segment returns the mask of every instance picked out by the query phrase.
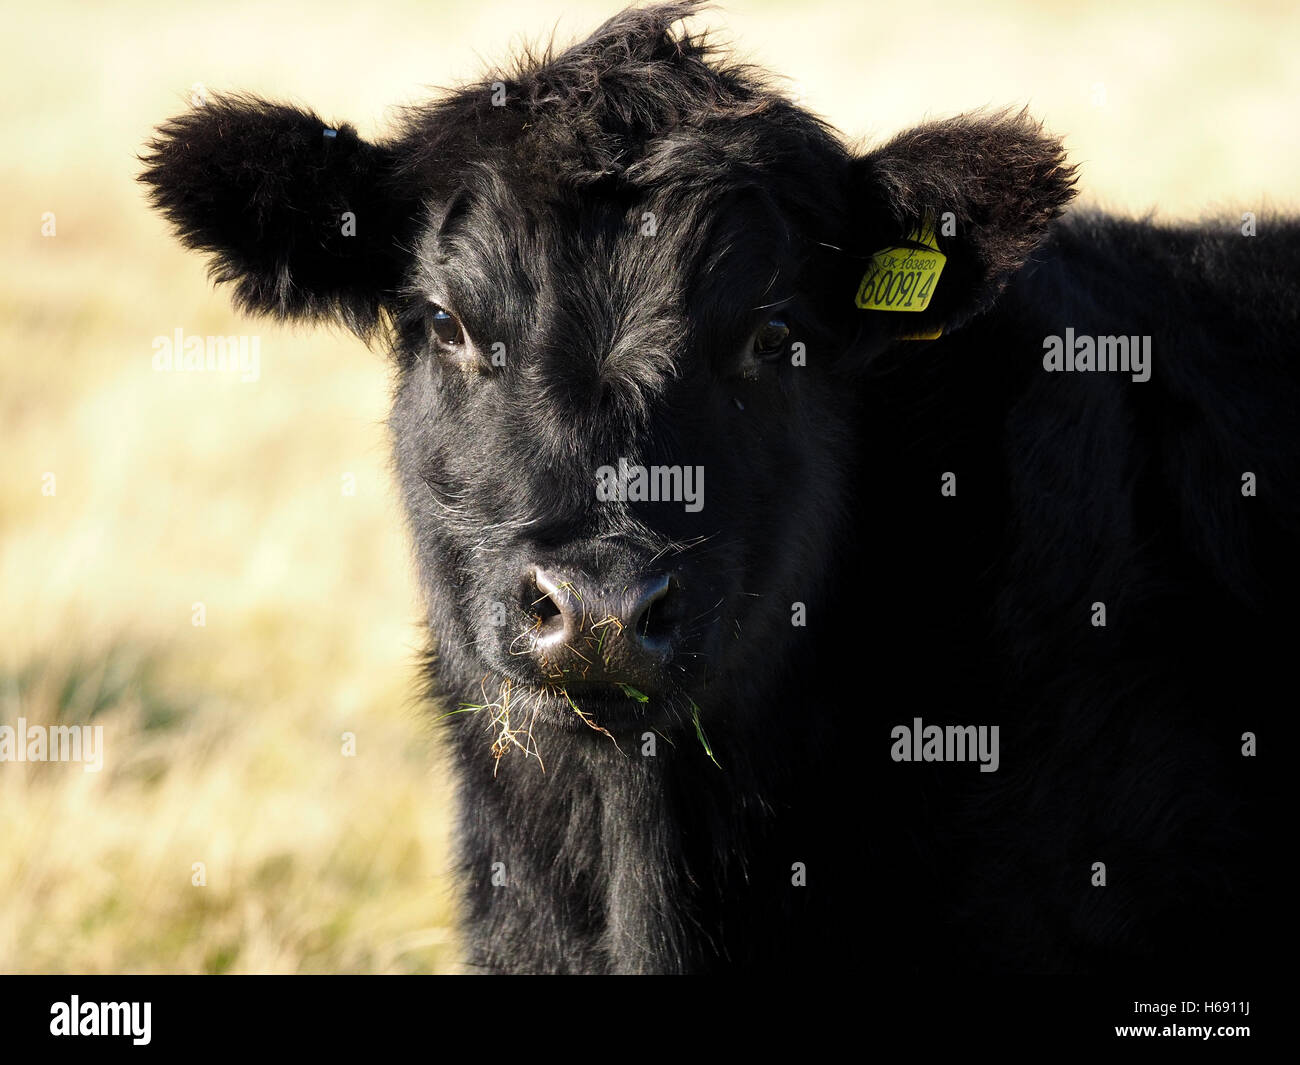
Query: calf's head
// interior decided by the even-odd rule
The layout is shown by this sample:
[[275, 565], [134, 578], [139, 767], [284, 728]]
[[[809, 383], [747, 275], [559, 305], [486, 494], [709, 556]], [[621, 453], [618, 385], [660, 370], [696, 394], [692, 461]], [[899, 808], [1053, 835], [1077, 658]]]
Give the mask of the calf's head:
[[[990, 304], [1068, 200], [1073, 182], [1058, 145], [1022, 116], [974, 116], [921, 127], [862, 155], [751, 69], [733, 65], [675, 25], [696, 6], [688, 3], [625, 11], [568, 52], [524, 57], [514, 68], [406, 113], [396, 135], [375, 144], [306, 112], [245, 96], [221, 97], [162, 126], [146, 154], [143, 180], [186, 244], [206, 252], [244, 310], [291, 319], [334, 320], [391, 348], [398, 378], [391, 427], [445, 688], [466, 699], [512, 691], [553, 722], [619, 724], [664, 715], [688, 720], [719, 691], [745, 690], [778, 670], [791, 640], [793, 604], [815, 600], [834, 538], [853, 462], [856, 390], [871, 385], [865, 366], [904, 335], [956, 328]], [[858, 309], [854, 297], [872, 253], [939, 219], [938, 240], [948, 262], [926, 312], [906, 315]]]

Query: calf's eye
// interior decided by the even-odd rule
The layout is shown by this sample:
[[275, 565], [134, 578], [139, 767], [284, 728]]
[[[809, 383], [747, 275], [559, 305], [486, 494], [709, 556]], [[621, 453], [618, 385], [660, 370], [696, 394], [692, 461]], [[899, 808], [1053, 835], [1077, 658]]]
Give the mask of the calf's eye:
[[431, 327], [433, 332], [440, 344], [449, 349], [459, 348], [464, 342], [464, 333], [458, 320], [445, 309], [437, 305], [431, 305]]
[[790, 332], [789, 328], [784, 318], [774, 317], [756, 331], [753, 341], [752, 353], [759, 361], [771, 361], [780, 356], [783, 351]]

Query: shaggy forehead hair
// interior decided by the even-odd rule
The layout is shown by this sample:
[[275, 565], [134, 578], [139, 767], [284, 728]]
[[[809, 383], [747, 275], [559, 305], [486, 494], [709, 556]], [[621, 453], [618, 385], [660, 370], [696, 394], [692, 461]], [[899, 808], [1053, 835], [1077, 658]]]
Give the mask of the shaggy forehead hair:
[[[790, 296], [800, 264], [827, 225], [827, 178], [837, 174], [846, 157], [837, 139], [820, 121], [791, 104], [755, 69], [726, 62], [705, 39], [672, 28], [699, 4], [683, 3], [620, 13], [583, 42], [560, 54], [524, 52], [513, 70], [406, 113], [392, 148], [410, 195], [424, 194], [429, 210], [408, 290], [414, 301], [433, 292], [450, 302], [474, 332], [530, 354], [509, 367], [529, 403], [593, 412], [611, 397], [638, 421], [669, 378], [682, 376], [687, 351], [738, 346], [754, 310]], [[646, 218], [652, 219], [653, 239], [640, 232]]]
[[[441, 100], [406, 110], [396, 145], [404, 173], [423, 178], [435, 189], [462, 160], [476, 159], [511, 177], [513, 185], [554, 182], [577, 188], [599, 185], [645, 190], [679, 182], [743, 186], [809, 163], [843, 161], [844, 150], [828, 127], [784, 98], [762, 70], [727, 60], [705, 37], [673, 26], [702, 7], [698, 0], [623, 11], [598, 28], [590, 38], [556, 55], [552, 44], [542, 51], [524, 48], [510, 70], [459, 90]], [[805, 189], [807, 207], [820, 200]]]

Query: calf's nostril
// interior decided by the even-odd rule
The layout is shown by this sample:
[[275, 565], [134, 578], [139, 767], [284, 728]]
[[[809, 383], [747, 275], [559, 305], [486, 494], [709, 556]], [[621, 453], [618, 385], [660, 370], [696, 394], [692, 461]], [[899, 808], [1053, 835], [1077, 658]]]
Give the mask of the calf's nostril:
[[655, 644], [666, 639], [670, 628], [667, 608], [673, 582], [667, 575], [644, 582], [634, 593], [628, 611], [631, 628], [640, 642], [647, 645]]
[[564, 635], [569, 626], [574, 597], [562, 582], [556, 582], [540, 569], [534, 571], [524, 583], [523, 604], [525, 611], [538, 619], [537, 636], [542, 637], [556, 637]]

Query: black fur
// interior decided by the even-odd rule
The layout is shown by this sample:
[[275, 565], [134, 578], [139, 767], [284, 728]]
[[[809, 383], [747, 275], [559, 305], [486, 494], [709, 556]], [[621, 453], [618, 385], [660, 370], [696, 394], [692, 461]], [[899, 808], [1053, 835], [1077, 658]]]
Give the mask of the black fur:
[[[1261, 817], [1273, 798], [1240, 738], [1275, 721], [1297, 585], [1297, 313], [1300, 303], [1300, 234], [1294, 221], [1264, 218], [1254, 239], [1223, 225], [1172, 227], [1063, 212], [1075, 185], [1058, 143], [1022, 114], [970, 115], [921, 127], [861, 156], [767, 82], [676, 27], [695, 3], [626, 10], [570, 51], [525, 56], [516, 68], [407, 113], [393, 139], [368, 146], [347, 126], [328, 139], [315, 116], [245, 97], [226, 98], [163, 126], [145, 161], [154, 201], [252, 312], [343, 320], [367, 338], [381, 325], [396, 358], [395, 451], [436, 644], [431, 689], [454, 714], [445, 723], [460, 791], [460, 848], [470, 966], [494, 972], [690, 972], [855, 963], [881, 971], [1117, 971], [1250, 963], [1265, 877]], [[612, 585], [671, 569], [680, 583], [673, 666], [646, 704], [616, 689], [566, 694], [511, 651], [534, 623], [519, 580], [535, 563], [583, 571]], [[916, 316], [857, 310], [852, 299], [871, 254], [948, 211], [955, 225], [938, 239], [949, 261], [929, 311]], [[1042, 339], [1069, 326], [1081, 333], [1153, 336], [1153, 378], [1044, 372]], [[912, 721], [1001, 726], [1002, 768], [892, 762], [890, 729]], [[596, 501], [595, 470], [618, 461], [704, 467], [706, 507]], [[748, 338], [779, 304], [808, 363], [742, 364]], [[430, 330], [430, 302], [455, 311], [473, 350], [440, 351]], [[939, 325], [949, 332], [938, 342], [898, 339]], [[358, 237], [339, 235], [341, 212], [356, 212]], [[1089, 624], [1092, 602], [1107, 603], [1108, 627]], [[1109, 886], [1090, 886], [1095, 861], [1108, 863]], [[940, 496], [943, 472], [958, 473], [958, 495]], [[1258, 497], [1240, 495], [1243, 472], [1258, 475]], [[807, 627], [792, 626], [792, 603], [806, 605]]]

